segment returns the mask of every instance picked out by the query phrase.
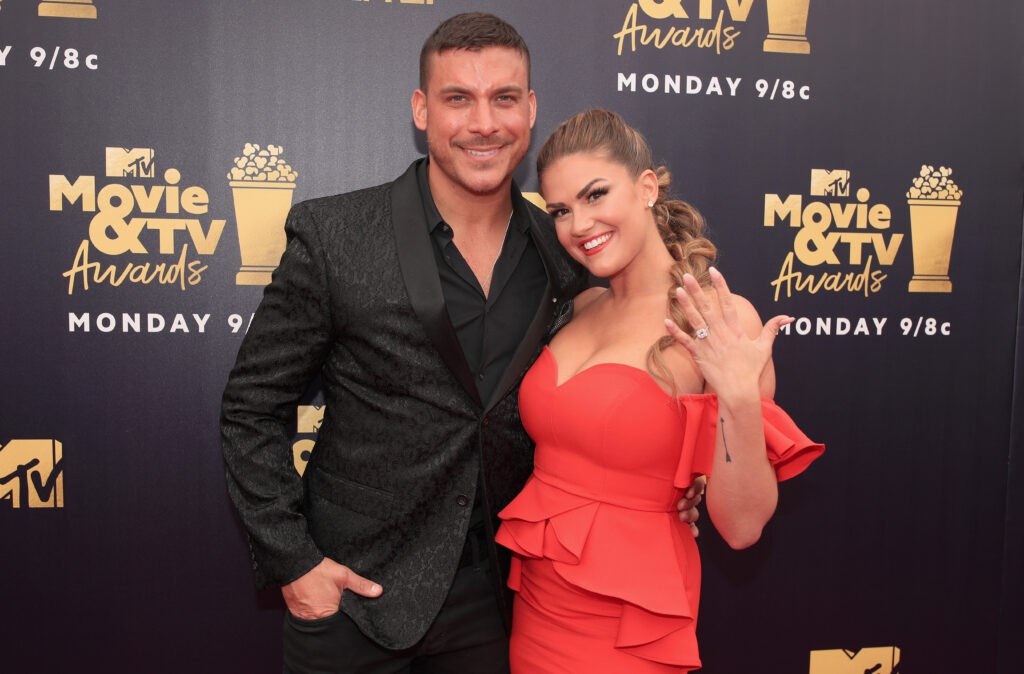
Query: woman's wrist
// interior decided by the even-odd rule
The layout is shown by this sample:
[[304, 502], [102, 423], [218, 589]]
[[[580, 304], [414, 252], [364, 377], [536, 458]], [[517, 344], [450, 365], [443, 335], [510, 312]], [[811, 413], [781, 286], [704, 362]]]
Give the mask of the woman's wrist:
[[738, 383], [732, 386], [717, 390], [720, 412], [727, 412], [732, 416], [742, 416], [749, 413], [755, 413], [760, 415], [761, 405], [761, 396], [759, 387], [756, 382], [743, 384]]

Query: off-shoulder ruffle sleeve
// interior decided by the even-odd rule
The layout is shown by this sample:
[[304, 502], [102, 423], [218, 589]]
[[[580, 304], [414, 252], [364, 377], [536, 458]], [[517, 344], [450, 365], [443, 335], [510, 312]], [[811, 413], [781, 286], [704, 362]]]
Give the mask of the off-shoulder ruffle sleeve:
[[825, 448], [823, 444], [813, 442], [802, 432], [788, 415], [770, 399], [762, 398], [762, 411], [766, 444], [769, 460], [775, 470], [778, 481], [786, 480], [801, 473], [819, 456], [823, 453]]
[[[801, 474], [824, 451], [824, 445], [810, 440], [781, 408], [768, 398], [762, 398], [761, 403], [767, 456], [780, 482]], [[679, 400], [686, 409], [687, 421], [680, 459], [674, 482], [678, 488], [687, 488], [698, 475], [710, 475], [717, 430], [718, 406], [717, 396], [686, 396]]]

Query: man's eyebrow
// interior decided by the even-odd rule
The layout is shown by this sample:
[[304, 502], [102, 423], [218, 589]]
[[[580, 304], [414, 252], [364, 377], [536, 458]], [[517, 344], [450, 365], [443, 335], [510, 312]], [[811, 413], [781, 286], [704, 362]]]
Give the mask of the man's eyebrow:
[[[525, 91], [524, 88], [518, 85], [512, 84], [496, 88], [493, 93], [497, 95], [512, 93], [521, 95]], [[440, 88], [439, 91], [446, 94], [452, 93], [473, 94], [471, 89], [462, 85], [452, 84]]]

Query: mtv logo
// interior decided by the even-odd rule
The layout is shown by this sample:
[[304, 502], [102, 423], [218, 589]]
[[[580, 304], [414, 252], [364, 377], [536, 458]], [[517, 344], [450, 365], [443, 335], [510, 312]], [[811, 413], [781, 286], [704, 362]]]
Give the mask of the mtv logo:
[[118, 177], [153, 178], [155, 168], [154, 159], [155, 151], [150, 148], [128, 148], [106, 147], [106, 177]]
[[8, 502], [12, 508], [63, 508], [62, 444], [58, 441], [46, 439], [12, 440], [0, 448], [0, 503]]
[[[297, 434], [317, 434], [322, 424], [326, 407], [322, 405], [299, 405], [297, 409]], [[308, 438], [299, 438], [293, 444], [293, 463], [296, 470], [299, 474], [303, 474], [315, 445], [315, 440]]]
[[898, 647], [872, 647], [855, 650], [842, 649], [811, 651], [810, 660], [809, 674], [898, 674], [900, 661], [900, 651]]
[[298, 474], [303, 475], [316, 442], [310, 439], [300, 439], [294, 443], [292, 447], [293, 453], [293, 464]]
[[325, 406], [307, 405], [299, 405], [297, 412], [297, 433], [317, 433], [322, 425], [325, 410]]
[[809, 195], [814, 196], [849, 196], [850, 184], [850, 170], [843, 170], [812, 169]]

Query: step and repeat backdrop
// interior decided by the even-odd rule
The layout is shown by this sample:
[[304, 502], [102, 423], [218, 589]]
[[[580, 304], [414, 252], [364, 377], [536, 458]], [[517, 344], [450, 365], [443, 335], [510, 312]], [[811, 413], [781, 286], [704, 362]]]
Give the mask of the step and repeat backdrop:
[[[759, 544], [743, 552], [729, 550], [706, 520], [700, 538], [705, 571], [700, 636], [707, 673], [812, 674], [1018, 671], [1011, 643], [1020, 629], [1024, 492], [1021, 403], [1014, 401], [1014, 363], [1020, 359], [1022, 200], [1024, 193], [1024, 13], [1015, 2], [763, 0], [350, 0], [173, 2], [169, 0], [0, 0], [0, 218], [3, 230], [0, 453], [0, 671], [279, 672], [281, 603], [277, 593], [253, 590], [246, 540], [226, 497], [218, 431], [219, 398], [236, 350], [284, 246], [283, 221], [293, 202], [393, 180], [426, 146], [409, 115], [420, 45], [438, 22], [460, 11], [489, 10], [514, 23], [531, 47], [539, 112], [531, 152], [516, 176], [525, 191], [537, 191], [532, 162], [543, 138], [564, 118], [587, 107], [609, 107], [646, 134], [658, 160], [673, 170], [675, 191], [706, 214], [726, 278], [767, 317], [781, 312], [797, 317], [777, 341], [778, 400], [828, 452], [804, 476], [781, 486], [779, 511]], [[302, 471], [323, 413], [314, 390], [295, 416], [295, 464]]]

